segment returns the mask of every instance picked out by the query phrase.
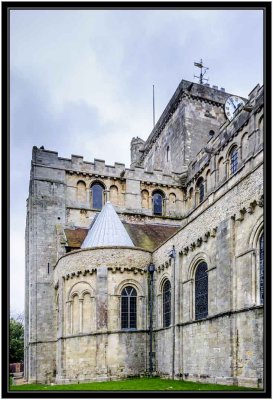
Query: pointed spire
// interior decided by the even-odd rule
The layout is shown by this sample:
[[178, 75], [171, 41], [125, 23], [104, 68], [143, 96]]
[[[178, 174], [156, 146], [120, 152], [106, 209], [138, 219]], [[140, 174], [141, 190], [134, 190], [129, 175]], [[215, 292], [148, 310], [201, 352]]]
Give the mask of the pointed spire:
[[81, 248], [85, 248], [101, 246], [134, 246], [134, 245], [126, 230], [118, 216], [112, 204], [108, 201], [104, 206], [101, 211], [98, 215], [95, 221], [91, 226], [87, 235], [81, 247]]

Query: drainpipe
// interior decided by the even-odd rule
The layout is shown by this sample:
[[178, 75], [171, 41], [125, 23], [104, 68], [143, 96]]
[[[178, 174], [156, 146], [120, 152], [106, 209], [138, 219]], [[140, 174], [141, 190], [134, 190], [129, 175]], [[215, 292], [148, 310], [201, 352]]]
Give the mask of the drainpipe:
[[173, 246], [173, 248], [170, 254], [170, 257], [173, 258], [173, 290], [172, 313], [172, 379], [174, 379], [175, 373], [175, 268], [176, 262], [175, 264], [176, 256], [175, 246]]
[[148, 271], [150, 276], [150, 286], [149, 284], [150, 290], [150, 299], [149, 310], [150, 316], [149, 314], [150, 319], [149, 330], [149, 375], [151, 377], [153, 373], [153, 351], [152, 353], [153, 347], [153, 274], [155, 270], [155, 265], [151, 262], [148, 267]]

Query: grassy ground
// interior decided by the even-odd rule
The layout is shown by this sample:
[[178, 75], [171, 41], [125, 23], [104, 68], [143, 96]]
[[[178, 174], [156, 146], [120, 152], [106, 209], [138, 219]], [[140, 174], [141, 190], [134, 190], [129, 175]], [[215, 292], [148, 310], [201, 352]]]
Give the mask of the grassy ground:
[[126, 391], [200, 391], [232, 391], [255, 390], [255, 389], [224, 385], [209, 384], [205, 384], [193, 382], [154, 378], [138, 378], [136, 379], [130, 379], [119, 381], [99, 382], [75, 384], [57, 385], [29, 384], [11, 386], [9, 390], [24, 391], [79, 391]]

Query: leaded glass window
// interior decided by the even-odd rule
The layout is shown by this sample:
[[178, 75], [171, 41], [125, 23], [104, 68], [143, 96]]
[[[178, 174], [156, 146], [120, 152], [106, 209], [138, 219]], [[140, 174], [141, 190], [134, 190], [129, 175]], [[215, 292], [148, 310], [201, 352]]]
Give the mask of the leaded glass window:
[[238, 151], [237, 147], [233, 149], [230, 154], [230, 167], [231, 175], [232, 175], [237, 171], [238, 167]]
[[166, 280], [166, 281], [163, 286], [163, 326], [166, 327], [170, 326], [171, 322], [171, 285], [169, 280]]
[[156, 215], [162, 215], [163, 209], [163, 197], [161, 193], [159, 192], [155, 192], [153, 195], [153, 213]]
[[124, 329], [136, 329], [137, 325], [137, 294], [136, 289], [131, 286], [127, 286], [122, 290], [121, 297], [121, 328]]
[[208, 282], [207, 265], [205, 262], [201, 262], [198, 266], [196, 270], [195, 277], [195, 319], [201, 319], [207, 317], [208, 313]]
[[204, 199], [204, 182], [205, 181], [201, 180], [198, 186], [199, 190], [199, 202], [201, 203]]
[[262, 234], [260, 238], [260, 243], [259, 241], [260, 246], [259, 247], [260, 255], [259, 260], [260, 258], [260, 303], [263, 304], [264, 302], [264, 234]]
[[93, 187], [91, 188], [92, 192], [92, 208], [97, 209], [102, 209], [103, 203], [103, 192], [104, 188], [98, 182], [91, 186]]

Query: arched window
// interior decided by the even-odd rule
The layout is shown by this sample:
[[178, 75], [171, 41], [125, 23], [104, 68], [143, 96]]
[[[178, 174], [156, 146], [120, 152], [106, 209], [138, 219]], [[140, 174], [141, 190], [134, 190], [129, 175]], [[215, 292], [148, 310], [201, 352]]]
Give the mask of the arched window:
[[163, 327], [167, 327], [170, 326], [171, 322], [171, 285], [169, 280], [166, 280], [163, 286]]
[[230, 174], [232, 175], [237, 171], [238, 167], [238, 149], [239, 148], [235, 147], [231, 150], [230, 155]]
[[263, 304], [264, 302], [264, 235], [262, 232], [262, 234], [259, 241], [259, 251], [260, 269], [260, 304]]
[[209, 169], [206, 174], [206, 180], [207, 192], [210, 192], [211, 188], [211, 173], [210, 169]]
[[92, 196], [92, 208], [97, 209], [102, 209], [103, 203], [103, 194], [104, 188], [101, 184], [97, 183], [95, 183], [91, 186]]
[[199, 199], [199, 203], [201, 203], [204, 199], [205, 190], [204, 181], [202, 177], [197, 183], [197, 185], [199, 193], [198, 197]]
[[162, 215], [163, 213], [163, 194], [161, 192], [157, 191], [158, 192], [154, 192], [153, 197], [153, 214], [156, 215]]
[[121, 329], [136, 329], [137, 325], [137, 294], [136, 289], [131, 286], [127, 286], [122, 290], [121, 295]]
[[195, 318], [196, 320], [201, 319], [207, 317], [208, 313], [208, 284], [207, 265], [205, 262], [201, 262], [197, 267], [195, 275]]

